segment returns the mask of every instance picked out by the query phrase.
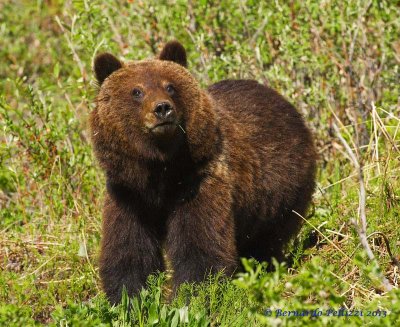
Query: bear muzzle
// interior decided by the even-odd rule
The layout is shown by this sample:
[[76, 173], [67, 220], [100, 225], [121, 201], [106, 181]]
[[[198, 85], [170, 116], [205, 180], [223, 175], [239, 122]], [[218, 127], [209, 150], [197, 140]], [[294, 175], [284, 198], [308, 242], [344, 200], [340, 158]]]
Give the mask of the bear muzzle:
[[170, 134], [174, 132], [178, 124], [177, 119], [177, 114], [175, 109], [171, 103], [167, 101], [163, 102], [158, 102], [153, 110], [153, 113], [156, 119], [155, 123], [153, 125], [150, 129], [153, 134], [159, 135]]
[[171, 116], [173, 116], [175, 111], [172, 105], [168, 102], [161, 102], [156, 105], [154, 109], [154, 114], [158, 120], [166, 120]]

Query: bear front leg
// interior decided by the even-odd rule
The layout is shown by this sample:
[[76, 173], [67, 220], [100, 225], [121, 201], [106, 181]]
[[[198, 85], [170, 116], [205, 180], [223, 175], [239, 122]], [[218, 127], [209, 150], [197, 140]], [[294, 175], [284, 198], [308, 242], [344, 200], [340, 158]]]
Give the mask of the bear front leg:
[[125, 287], [129, 296], [136, 294], [141, 288], [145, 286], [148, 275], [164, 269], [163, 259], [160, 244], [153, 233], [138, 219], [133, 209], [117, 202], [108, 196], [106, 201], [103, 218], [103, 231], [100, 258], [100, 276], [104, 290], [110, 302], [114, 304], [120, 302], [123, 287]]
[[221, 271], [228, 275], [232, 273], [237, 265], [237, 255], [235, 243], [234, 221], [232, 215], [230, 189], [222, 185], [223, 181], [209, 178], [200, 187], [196, 195], [190, 199], [178, 203], [173, 213], [169, 218], [166, 243], [168, 256], [171, 261], [174, 271], [173, 275], [174, 291], [178, 289], [180, 284], [184, 282], [200, 282], [210, 273]]

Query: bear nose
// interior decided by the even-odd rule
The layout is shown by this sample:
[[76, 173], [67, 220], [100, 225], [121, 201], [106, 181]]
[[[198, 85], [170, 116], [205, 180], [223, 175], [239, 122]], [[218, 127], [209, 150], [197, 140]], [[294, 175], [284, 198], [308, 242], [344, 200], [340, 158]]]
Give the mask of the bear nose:
[[160, 102], [162, 103], [158, 103], [155, 108], [154, 111], [155, 116], [160, 119], [165, 119], [170, 116], [173, 111], [173, 108], [170, 103], [166, 102]]

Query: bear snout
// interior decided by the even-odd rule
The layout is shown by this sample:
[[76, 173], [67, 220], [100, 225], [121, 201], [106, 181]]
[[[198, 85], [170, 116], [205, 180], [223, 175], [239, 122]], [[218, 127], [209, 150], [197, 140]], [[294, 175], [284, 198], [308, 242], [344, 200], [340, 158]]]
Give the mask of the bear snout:
[[174, 134], [176, 128], [179, 122], [178, 121], [177, 112], [175, 108], [171, 102], [167, 101], [160, 101], [162, 102], [157, 102], [153, 109], [147, 114], [148, 123], [146, 125], [153, 134], [159, 136], [163, 135], [164, 136], [171, 134]]
[[170, 103], [166, 101], [167, 102], [161, 102], [156, 105], [154, 109], [154, 115], [155, 115], [157, 119], [163, 120], [163, 121], [167, 119], [171, 116], [173, 116], [174, 112], [175, 111], [173, 107]]

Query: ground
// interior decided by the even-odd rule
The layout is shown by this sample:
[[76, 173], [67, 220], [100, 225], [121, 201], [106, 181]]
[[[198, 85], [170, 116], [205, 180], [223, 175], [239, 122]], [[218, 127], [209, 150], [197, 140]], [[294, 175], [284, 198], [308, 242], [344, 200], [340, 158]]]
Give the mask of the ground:
[[[0, 6], [0, 184], [0, 325], [11, 326], [49, 324], [75, 326], [123, 325], [202, 326], [317, 325], [393, 325], [400, 314], [399, 266], [394, 263], [399, 257], [400, 223], [400, 100], [400, 18], [394, 1], [276, 1], [272, 2], [244, 1], [40, 1], [3, 1]], [[299, 109], [314, 133], [319, 155], [317, 183], [312, 206], [299, 236], [289, 248], [290, 260], [286, 266], [277, 266], [275, 272], [266, 272], [264, 266], [245, 260], [246, 271], [232, 279], [211, 278], [201, 286], [185, 285], [173, 302], [167, 302], [168, 275], [153, 276], [139, 298], [125, 299], [120, 306], [110, 308], [100, 288], [97, 263], [100, 234], [101, 210], [104, 192], [104, 178], [95, 160], [88, 140], [87, 119], [96, 91], [91, 65], [95, 54], [101, 50], [123, 55], [123, 59], [142, 59], [157, 54], [166, 40], [180, 39], [188, 51], [189, 68], [204, 86], [224, 78], [252, 78], [276, 88]], [[358, 235], [360, 185], [366, 185], [365, 208], [368, 242], [375, 259], [369, 259]], [[358, 164], [362, 167], [364, 182], [360, 184]], [[342, 316], [363, 312], [363, 317]]]

